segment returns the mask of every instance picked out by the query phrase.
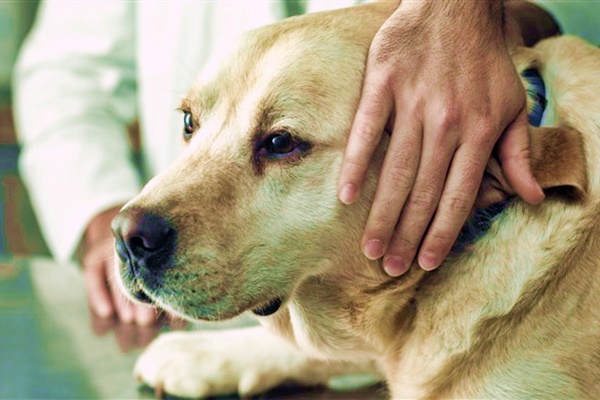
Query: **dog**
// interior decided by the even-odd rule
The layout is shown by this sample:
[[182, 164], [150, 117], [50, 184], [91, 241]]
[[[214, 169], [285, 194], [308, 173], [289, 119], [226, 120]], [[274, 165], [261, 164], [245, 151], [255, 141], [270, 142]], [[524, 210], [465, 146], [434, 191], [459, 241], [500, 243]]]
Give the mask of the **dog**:
[[[536, 71], [547, 92], [546, 118], [551, 127], [530, 128], [533, 173], [546, 191], [546, 201], [533, 206], [514, 198], [496, 159], [490, 159], [473, 214], [487, 213], [500, 204], [477, 235], [468, 235], [436, 271], [426, 272], [413, 265], [407, 273], [394, 279], [385, 274], [380, 262], [365, 259], [359, 245], [388, 139], [384, 138], [372, 161], [361, 200], [347, 207], [337, 200], [336, 185], [348, 134], [359, 99], [367, 52], [374, 34], [392, 11], [390, 4], [382, 3], [292, 18], [249, 33], [221, 67], [202, 77], [182, 102], [186, 148], [180, 159], [152, 180], [114, 219], [119, 282], [131, 298], [158, 306], [192, 320], [218, 321], [251, 312], [261, 326], [221, 332], [209, 331], [167, 333], [158, 338], [136, 362], [135, 376], [158, 391], [191, 398], [228, 393], [255, 394], [287, 381], [310, 385], [323, 384], [336, 374], [366, 372], [380, 374], [393, 398], [600, 398], [600, 171], [600, 50], [572, 36], [547, 39], [532, 49], [516, 48], [511, 51], [518, 72]], [[523, 77], [524, 86], [531, 90], [531, 83]]]

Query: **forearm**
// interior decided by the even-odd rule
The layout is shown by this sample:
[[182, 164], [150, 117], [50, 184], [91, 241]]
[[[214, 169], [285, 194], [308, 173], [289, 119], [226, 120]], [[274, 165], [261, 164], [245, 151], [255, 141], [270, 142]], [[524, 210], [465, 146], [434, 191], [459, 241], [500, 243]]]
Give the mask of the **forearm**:
[[403, 0], [400, 4], [398, 9], [417, 18], [423, 19], [433, 17], [437, 19], [443, 19], [447, 21], [449, 26], [459, 27], [468, 29], [473, 26], [480, 26], [484, 25], [490, 28], [501, 28], [504, 5], [504, 0]]
[[[395, 36], [394, 45], [407, 49], [414, 49], [423, 45], [427, 46], [422, 50], [428, 53], [441, 54], [451, 48], [459, 47], [466, 50], [461, 53], [468, 54], [470, 49], [493, 46], [499, 46], [504, 43], [503, 20], [503, 14], [504, 4], [502, 0], [403, 0], [390, 19], [393, 23]], [[404, 38], [411, 38], [410, 43]]]
[[[428, 18], [434, 18], [442, 24], [450, 25], [447, 27], [458, 26], [467, 31], [475, 29], [477, 34], [487, 36], [502, 32], [502, 28], [506, 28], [506, 23], [509, 19], [516, 23], [525, 46], [532, 46], [539, 41], [545, 38], [560, 34], [561, 30], [558, 24], [548, 12], [538, 5], [526, 0], [441, 0], [404, 0], [398, 8], [417, 20]], [[440, 26], [440, 30], [444, 30], [447, 26]]]
[[[20, 164], [22, 177], [27, 186], [43, 232], [54, 255], [61, 260], [67, 260], [72, 254], [87, 223], [97, 213], [128, 200], [137, 192], [140, 182], [131, 159], [126, 137], [126, 123], [135, 116], [135, 105], [133, 45], [132, 6], [127, 3], [109, 2], [95, 8], [95, 14], [88, 13], [89, 7], [83, 3], [66, 8], [60, 2], [47, 2], [41, 6], [36, 24], [20, 54], [13, 77], [15, 120], [22, 149]], [[74, 31], [79, 40], [73, 41]]]

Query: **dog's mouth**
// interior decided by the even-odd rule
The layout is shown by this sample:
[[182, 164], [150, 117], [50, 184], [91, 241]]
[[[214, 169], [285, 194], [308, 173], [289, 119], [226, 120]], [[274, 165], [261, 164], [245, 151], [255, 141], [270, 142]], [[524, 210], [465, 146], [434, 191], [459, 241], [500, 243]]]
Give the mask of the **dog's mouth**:
[[[278, 297], [251, 309], [252, 313], [258, 316], [268, 316], [272, 315], [278, 311], [283, 303], [283, 298]], [[139, 289], [133, 293], [133, 297], [138, 301], [142, 303], [150, 305], [154, 304], [154, 302], [146, 292], [141, 289]]]
[[142, 290], [139, 290], [133, 294], [134, 298], [139, 301], [146, 304], [153, 304], [153, 302], [151, 298]]
[[275, 298], [266, 303], [263, 304], [251, 310], [255, 315], [260, 316], [269, 316], [277, 312], [281, 306], [283, 302], [283, 298]]
[[[254, 314], [254, 315], [264, 317], [275, 314], [281, 307], [284, 302], [284, 297], [277, 297], [268, 301], [260, 303], [249, 310]], [[151, 296], [146, 288], [138, 282], [130, 286], [129, 292], [131, 297], [132, 297], [137, 301], [149, 305], [155, 305], [156, 301]], [[243, 311], [238, 309], [237, 314], [241, 313]], [[194, 318], [191, 314], [190, 318]]]

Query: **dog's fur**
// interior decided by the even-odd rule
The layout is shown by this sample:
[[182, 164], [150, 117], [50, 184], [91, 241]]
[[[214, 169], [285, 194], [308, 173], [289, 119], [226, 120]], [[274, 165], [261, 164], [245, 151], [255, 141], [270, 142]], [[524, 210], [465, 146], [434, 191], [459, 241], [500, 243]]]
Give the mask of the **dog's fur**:
[[[228, 319], [279, 297], [286, 300], [277, 313], [258, 319], [266, 327], [307, 354], [295, 365], [288, 360], [276, 366], [272, 358], [285, 347], [276, 340], [238, 332], [244, 339], [238, 350], [232, 342], [221, 343], [223, 353], [214, 352], [213, 357], [230, 357], [227, 364], [212, 375], [199, 372], [216, 367], [195, 348], [189, 335], [176, 334], [153, 345], [138, 363], [137, 375], [149, 384], [183, 395], [206, 395], [235, 389], [248, 393], [291, 379], [312, 383], [329, 376], [324, 370], [340, 372], [340, 364], [318, 360], [375, 361], [394, 398], [516, 398], [521, 397], [600, 398], [600, 226], [597, 219], [600, 214], [600, 50], [576, 38], [565, 37], [544, 41], [534, 49], [515, 49], [513, 58], [518, 69], [538, 68], [547, 85], [555, 128], [531, 129], [535, 175], [548, 190], [546, 202], [529, 206], [516, 198], [483, 236], [461, 253], [449, 257], [437, 271], [426, 273], [415, 265], [402, 277], [389, 278], [378, 263], [363, 257], [359, 245], [386, 145], [385, 139], [374, 157], [360, 201], [349, 207], [337, 201], [336, 185], [347, 136], [360, 95], [366, 56], [372, 37], [391, 11], [390, 4], [376, 4], [294, 18], [247, 34], [241, 45], [213, 75], [205, 76], [183, 101], [182, 108], [192, 113], [198, 127], [181, 158], [169, 169], [152, 180], [122, 211], [137, 209], [167, 217], [178, 233], [175, 267], [165, 272], [160, 289], [145, 288], [143, 280], [122, 279], [125, 288], [132, 294], [141, 288], [160, 306], [192, 319], [215, 320]], [[275, 160], [261, 156], [258, 143], [267, 135], [285, 130], [310, 147], [291, 157]], [[478, 201], [481, 206], [507, 197], [509, 191], [496, 161], [491, 159]], [[245, 379], [235, 365], [261, 372]], [[174, 351], [189, 353], [186, 364], [169, 353]]]

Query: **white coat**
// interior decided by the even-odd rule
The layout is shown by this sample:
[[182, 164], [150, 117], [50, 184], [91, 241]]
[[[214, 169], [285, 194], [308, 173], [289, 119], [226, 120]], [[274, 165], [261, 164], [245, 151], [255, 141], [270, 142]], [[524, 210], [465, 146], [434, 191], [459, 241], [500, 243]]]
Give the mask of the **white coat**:
[[[22, 147], [20, 170], [27, 187], [44, 236], [55, 258], [62, 262], [71, 258], [90, 219], [103, 210], [124, 203], [136, 195], [145, 179], [163, 169], [177, 156], [181, 146], [182, 114], [176, 111], [180, 101], [211, 54], [228, 47], [245, 31], [286, 17], [286, 2], [263, 0], [242, 1], [78, 1], [69, 1], [49, 1], [41, 4], [36, 23], [20, 54], [15, 71], [14, 86], [15, 117]], [[138, 118], [142, 134], [144, 175], [134, 167], [125, 133], [127, 125]], [[353, 5], [352, 0], [308, 4], [310, 10]]]

